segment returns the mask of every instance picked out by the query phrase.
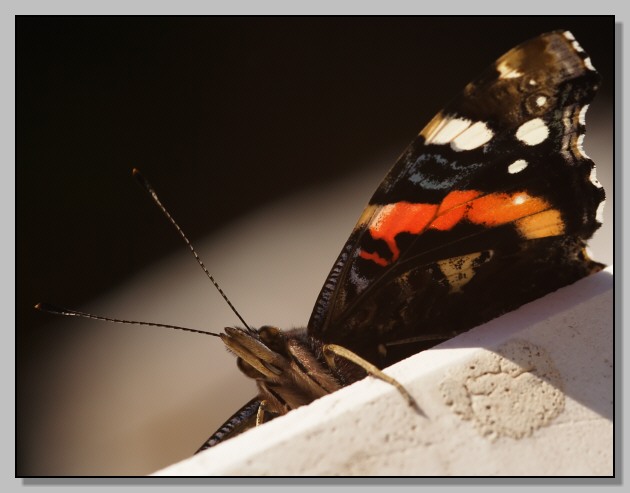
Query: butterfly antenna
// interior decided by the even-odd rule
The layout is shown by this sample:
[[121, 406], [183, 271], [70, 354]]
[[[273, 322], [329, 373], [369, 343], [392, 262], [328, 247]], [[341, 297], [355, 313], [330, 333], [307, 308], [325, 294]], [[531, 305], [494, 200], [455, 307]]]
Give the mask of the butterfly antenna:
[[169, 328], [179, 330], [218, 337], [221, 337], [220, 334], [202, 330], [192, 329], [184, 327], [166, 324], [138, 321], [119, 319], [95, 315], [88, 313], [60, 307], [47, 303], [37, 303], [34, 308], [41, 311], [57, 315], [73, 316], [105, 321], [116, 323], [140, 325]]
[[152, 186], [140, 172], [138, 169], [134, 168], [132, 173], [134, 177], [149, 194], [155, 203], [174, 227], [187, 245], [198, 263], [223, 298], [248, 331], [253, 332], [253, 331], [233, 305], [210, 273], [185, 234], [171, 215], [163, 205]]

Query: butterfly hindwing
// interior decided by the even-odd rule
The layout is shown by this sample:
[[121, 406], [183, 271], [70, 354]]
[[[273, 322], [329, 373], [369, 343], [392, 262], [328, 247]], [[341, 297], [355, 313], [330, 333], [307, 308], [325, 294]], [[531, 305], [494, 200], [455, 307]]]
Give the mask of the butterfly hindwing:
[[600, 80], [588, 57], [569, 32], [551, 32], [519, 45], [503, 56], [428, 123], [395, 164], [372, 197], [325, 282], [308, 325], [309, 334], [321, 340], [343, 345], [382, 366], [400, 357], [391, 355], [399, 345], [405, 355], [446, 338], [575, 281], [600, 267], [584, 254], [584, 243], [599, 226], [604, 193], [595, 177], [594, 164], [582, 150], [585, 128], [584, 116]]

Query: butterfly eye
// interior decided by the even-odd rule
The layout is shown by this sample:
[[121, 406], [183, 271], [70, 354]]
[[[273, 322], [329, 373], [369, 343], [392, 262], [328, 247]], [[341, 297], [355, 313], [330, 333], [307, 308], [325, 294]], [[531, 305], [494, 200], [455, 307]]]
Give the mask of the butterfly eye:
[[276, 327], [272, 326], [263, 326], [258, 329], [258, 334], [261, 341], [272, 349], [277, 350], [277, 346], [281, 345], [284, 338], [280, 329]]

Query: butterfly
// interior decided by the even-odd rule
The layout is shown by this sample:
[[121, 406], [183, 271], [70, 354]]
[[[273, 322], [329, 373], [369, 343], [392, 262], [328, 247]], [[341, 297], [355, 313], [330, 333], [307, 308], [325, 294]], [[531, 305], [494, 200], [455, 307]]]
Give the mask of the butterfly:
[[[221, 339], [236, 356], [239, 369], [257, 382], [258, 395], [233, 415], [201, 446], [200, 451], [365, 377], [367, 368], [381, 369], [604, 268], [589, 257], [585, 243], [601, 225], [605, 194], [596, 177], [594, 162], [584, 153], [585, 115], [601, 80], [591, 61], [570, 31], [553, 31], [539, 36], [511, 49], [471, 83], [424, 127], [384, 178], [364, 210], [332, 268], [317, 299], [307, 327], [285, 331], [268, 325], [257, 329], [227, 328]], [[350, 357], [356, 355], [363, 365]]]

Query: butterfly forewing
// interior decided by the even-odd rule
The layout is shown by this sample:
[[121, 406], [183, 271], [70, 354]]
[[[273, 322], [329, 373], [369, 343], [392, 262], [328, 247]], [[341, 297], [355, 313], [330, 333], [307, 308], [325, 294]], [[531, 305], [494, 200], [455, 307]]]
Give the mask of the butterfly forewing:
[[308, 326], [309, 334], [323, 341], [342, 344], [381, 367], [517, 307], [601, 268], [584, 254], [584, 243], [598, 227], [604, 193], [595, 177], [594, 164], [582, 150], [585, 128], [584, 114], [598, 87], [599, 77], [586, 53], [568, 31], [543, 34], [513, 49], [499, 59], [429, 122], [399, 159], [374, 194], [338, 258], [321, 291]]

